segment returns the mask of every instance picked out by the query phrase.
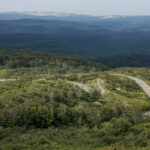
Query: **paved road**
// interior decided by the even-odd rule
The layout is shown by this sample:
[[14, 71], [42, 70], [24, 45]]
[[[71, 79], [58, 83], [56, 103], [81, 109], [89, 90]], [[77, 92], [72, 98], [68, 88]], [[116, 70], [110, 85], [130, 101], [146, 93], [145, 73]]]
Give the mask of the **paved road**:
[[16, 81], [16, 79], [0, 79], [0, 82], [12, 81]]
[[149, 98], [150, 96], [150, 86], [145, 83], [145, 82], [137, 78], [125, 75], [119, 74], [114, 74], [116, 75], [126, 77], [130, 79], [135, 81], [143, 90], [147, 95]]
[[[150, 96], [150, 86], [148, 85], [143, 81], [137, 78], [125, 75], [120, 74], [116, 74], [114, 75], [126, 77], [130, 79], [135, 81], [143, 90], [147, 95], [149, 98]], [[70, 83], [77, 86], [87, 92], [90, 93], [92, 89], [85, 85], [80, 83], [72, 82], [68, 82]], [[105, 90], [99, 82], [97, 85], [101, 91], [103, 95], [104, 94], [105, 94], [106, 91]], [[11, 81], [16, 81], [16, 79], [0, 79], [0, 82]]]
[[[67, 82], [77, 86], [87, 92], [90, 93], [92, 92], [92, 89], [89, 87], [87, 85], [75, 82], [69, 82], [71, 81]], [[98, 83], [95, 83], [95, 87], [98, 88], [96, 89], [100, 91], [103, 96], [106, 92], [104, 88], [100, 82], [96, 82]]]
[[150, 116], [150, 111], [143, 113], [147, 116]]
[[67, 82], [77, 86], [85, 91], [89, 93], [91, 93], [91, 89], [87, 86], [83, 84], [74, 82], [72, 82], [69, 81]]

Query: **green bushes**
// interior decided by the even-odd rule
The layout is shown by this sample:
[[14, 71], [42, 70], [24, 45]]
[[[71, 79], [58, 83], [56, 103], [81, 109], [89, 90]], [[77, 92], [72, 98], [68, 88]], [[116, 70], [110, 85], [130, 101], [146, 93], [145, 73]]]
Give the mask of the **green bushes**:
[[[8, 63], [8, 68], [14, 67], [16, 69], [7, 69], [0, 71], [0, 77], [21, 78], [23, 79], [12, 82], [6, 82], [0, 83], [0, 149], [27, 149], [31, 150], [36, 149], [43, 149], [47, 150], [52, 149], [65, 149], [82, 150], [101, 149], [101, 147], [109, 146], [108, 149], [126, 149], [126, 147], [138, 149], [139, 148], [148, 146], [150, 137], [150, 117], [144, 115], [143, 110], [148, 110], [149, 102], [138, 86], [134, 82], [122, 77], [118, 77], [111, 75], [107, 72], [103, 73], [90, 73], [74, 74], [72, 73], [77, 71], [86, 72], [90, 71], [90, 66], [82, 67], [83, 62], [74, 63], [72, 60], [68, 61], [66, 57], [65, 61], [60, 55], [56, 59], [49, 56], [50, 60], [49, 61], [38, 56], [38, 58], [33, 56], [32, 61], [27, 61], [31, 57], [25, 51], [24, 64], [20, 64], [20, 61], [8, 62], [3, 63], [4, 67], [6, 67]], [[66, 80], [76, 81], [87, 84], [92, 89], [90, 93], [84, 91], [77, 86], [71, 84]], [[94, 82], [102, 82], [103, 85], [106, 91], [106, 95], [101, 95], [99, 90], [94, 89]], [[20, 65], [27, 65], [28, 62], [30, 67], [26, 67], [20, 68]], [[61, 74], [66, 70], [73, 74]], [[78, 63], [81, 65], [75, 71], [73, 67], [77, 67]], [[140, 106], [143, 102], [145, 106]], [[16, 56], [19, 61], [20, 57]], [[64, 68], [60, 71], [60, 67]], [[133, 102], [139, 103], [136, 105]], [[46, 64], [48, 66], [42, 66]]]
[[114, 118], [111, 120], [113, 127], [112, 125], [113, 130], [113, 134], [117, 136], [117, 135], [121, 135], [123, 133], [128, 132], [130, 128], [132, 125], [131, 123], [130, 123], [126, 120], [122, 118]]
[[61, 104], [56, 108], [55, 112], [55, 116], [54, 125], [59, 126], [63, 125], [67, 125], [71, 124], [70, 118], [69, 109], [66, 105], [62, 104]]
[[[60, 149], [63, 149], [63, 146], [69, 145], [80, 147], [87, 146], [92, 147], [94, 149], [110, 145], [117, 143], [128, 147], [132, 146], [143, 147], [147, 146], [148, 141], [149, 137], [149, 118], [141, 118], [140, 112], [135, 110], [131, 108], [126, 108], [122, 106], [118, 106], [107, 104], [107, 103], [101, 106], [97, 105], [92, 102], [84, 101], [78, 103], [74, 106], [66, 105], [64, 101], [58, 102], [53, 99], [53, 100], [45, 102], [44, 105], [40, 100], [35, 103], [33, 101], [29, 101], [23, 104], [13, 106], [9, 105], [7, 107], [2, 105], [0, 121], [0, 126], [4, 126], [4, 129], [0, 129], [0, 139], [5, 140], [8, 138], [7, 132], [6, 134], [7, 129], [11, 129], [10, 134], [13, 138], [12, 132], [17, 133], [18, 131], [20, 135], [15, 135], [15, 137], [19, 136], [21, 137], [20, 142], [28, 141], [25, 145], [21, 145], [25, 150], [29, 144], [28, 138], [24, 138], [29, 130], [30, 128], [34, 127], [35, 134], [31, 132], [29, 137], [39, 136], [38, 138], [31, 142], [33, 146], [31, 149], [35, 149], [33, 147], [38, 145], [42, 149], [44, 145], [52, 148], [56, 147], [61, 144], [63, 145]], [[16, 130], [13, 126], [20, 126], [21, 128]], [[38, 134], [39, 129], [36, 128], [42, 128]], [[16, 147], [12, 143], [11, 147]], [[57, 129], [63, 127], [63, 130]], [[70, 128], [72, 127], [71, 131], [67, 129]], [[138, 115], [138, 119], [134, 117]], [[82, 128], [86, 126], [86, 130]], [[140, 123], [145, 122], [143, 125]], [[133, 140], [127, 140], [131, 138]], [[17, 145], [20, 147], [20, 143]], [[46, 132], [45, 135], [42, 134]], [[46, 128], [47, 132], [44, 128]]]
[[6, 127], [13, 126], [27, 126], [25, 127], [33, 126], [37, 128], [44, 128], [50, 126], [52, 124], [54, 116], [52, 108], [45, 106], [18, 106], [20, 107], [10, 108], [4, 109], [2, 113], [3, 117], [3, 123], [2, 125]]
[[[127, 126], [126, 120], [132, 124], [138, 124], [144, 121], [142, 119], [141, 111], [136, 111], [125, 107], [118, 104], [114, 104], [106, 102], [101, 105], [97, 105], [95, 102], [99, 101], [99, 95], [89, 94], [75, 86], [66, 82], [61, 80], [59, 81], [52, 81], [38, 80], [36, 81], [20, 81], [12, 83], [5, 83], [1, 84], [0, 89], [1, 93], [0, 98], [0, 126], [8, 127], [17, 126], [25, 126], [29, 127], [32, 126], [36, 128], [45, 128], [53, 125], [56, 126], [69, 125], [86, 126], [91, 128], [96, 127], [100, 128], [104, 122], [110, 122], [114, 118], [121, 118], [120, 122], [116, 123], [116, 133], [112, 134], [121, 134], [124, 130], [126, 124]], [[119, 130], [118, 124], [122, 125]], [[121, 117], [124, 116], [125, 118]]]
[[63, 81], [53, 81], [49, 82], [42, 80], [38, 80], [40, 81], [32, 81], [34, 82], [26, 81], [20, 81], [12, 83], [2, 83], [0, 87], [1, 92], [0, 99], [1, 103], [0, 104], [1, 109], [0, 112], [0, 126], [8, 127], [17, 126], [26, 126], [28, 127], [33, 126], [37, 128], [43, 128], [48, 127], [52, 125], [64, 125], [73, 124], [75, 123], [71, 121], [71, 108], [73, 108], [81, 102], [81, 101], [86, 102], [93, 102], [94, 97], [87, 94], [83, 91], [77, 87], [74, 87], [74, 86]]

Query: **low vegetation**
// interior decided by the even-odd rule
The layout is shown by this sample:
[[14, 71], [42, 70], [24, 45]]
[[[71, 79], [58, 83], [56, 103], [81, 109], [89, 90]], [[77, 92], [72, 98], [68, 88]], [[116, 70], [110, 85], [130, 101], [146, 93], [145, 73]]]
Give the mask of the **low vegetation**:
[[[78, 59], [55, 54], [40, 53], [36, 55], [36, 53], [28, 51], [19, 52], [16, 51], [12, 52], [1, 52], [0, 59], [1, 68], [0, 73], [0, 79], [15, 79], [17, 80], [0, 82], [0, 150], [31, 150], [35, 149], [40, 150], [56, 150], [54, 149], [66, 150], [70, 149], [75, 150], [128, 150], [149, 149], [150, 145], [150, 116], [143, 114], [148, 111], [149, 111], [150, 101], [146, 95], [134, 81], [126, 78], [113, 75], [114, 70], [108, 71], [108, 68], [103, 65], [86, 60]], [[87, 92], [78, 86], [70, 83], [73, 82], [83, 84], [91, 89], [91, 92]], [[95, 85], [98, 81], [105, 90], [106, 93], [102, 94], [99, 88], [95, 87]], [[123, 73], [132, 70], [129, 68], [119, 69]], [[149, 82], [146, 70], [142, 77]]]

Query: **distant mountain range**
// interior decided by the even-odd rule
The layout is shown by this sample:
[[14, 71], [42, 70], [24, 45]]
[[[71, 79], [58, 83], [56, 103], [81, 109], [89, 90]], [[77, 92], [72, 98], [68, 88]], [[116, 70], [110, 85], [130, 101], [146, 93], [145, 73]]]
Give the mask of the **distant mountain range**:
[[62, 19], [78, 21], [99, 21], [101, 19], [113, 19], [117, 18], [124, 17], [124, 16], [96, 16], [85, 15], [73, 14], [66, 13], [52, 12], [0, 12], [0, 19], [30, 19], [28, 18], [33, 19], [51, 19], [49, 20], [54, 19]]
[[[86, 57], [99, 62], [105, 63], [106, 65], [114, 67], [119, 66], [126, 66], [128, 61], [129, 66], [150, 66], [149, 62], [150, 56], [150, 16], [95, 16], [79, 15], [63, 13], [43, 12], [9, 12], [7, 13], [0, 13], [0, 50], [6, 50], [27, 49], [43, 51], [47, 51], [57, 53], [61, 53], [73, 56], [77, 56]], [[145, 62], [143, 57], [147, 57]], [[126, 61], [121, 61], [124, 59]]]
[[137, 28], [145, 26], [150, 26], [150, 16], [96, 16], [80, 15], [64, 13], [46, 12], [7, 12], [5, 13], [0, 13], [0, 20], [8, 20], [27, 19], [37, 19], [50, 20], [67, 21], [82, 22], [87, 23], [91, 23], [99, 25], [106, 28], [106, 29], [117, 30], [121, 30], [133, 28]]

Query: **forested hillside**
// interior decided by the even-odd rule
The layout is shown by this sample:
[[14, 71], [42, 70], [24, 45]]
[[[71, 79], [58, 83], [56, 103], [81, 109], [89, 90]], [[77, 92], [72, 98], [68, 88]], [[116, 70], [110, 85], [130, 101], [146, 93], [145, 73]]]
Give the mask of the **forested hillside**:
[[122, 55], [120, 54], [112, 56], [100, 57], [98, 57], [92, 58], [93, 61], [101, 63], [112, 68], [123, 67], [150, 67], [150, 55], [148, 54], [136, 53], [133, 53], [129, 54], [122, 54]]
[[[125, 54], [137, 53], [144, 54], [150, 54], [149, 50], [150, 48], [149, 44], [150, 32], [148, 31], [137, 30], [136, 28], [127, 30], [119, 30], [119, 31], [108, 29], [102, 24], [98, 23], [75, 22], [59, 20], [45, 20], [26, 19], [22, 20], [0, 20], [0, 49], [28, 49], [44, 51], [55, 52], [71, 55], [76, 55], [85, 57], [106, 56], [110, 56], [120, 54], [124, 55]], [[145, 26], [140, 27], [144, 28]]]

